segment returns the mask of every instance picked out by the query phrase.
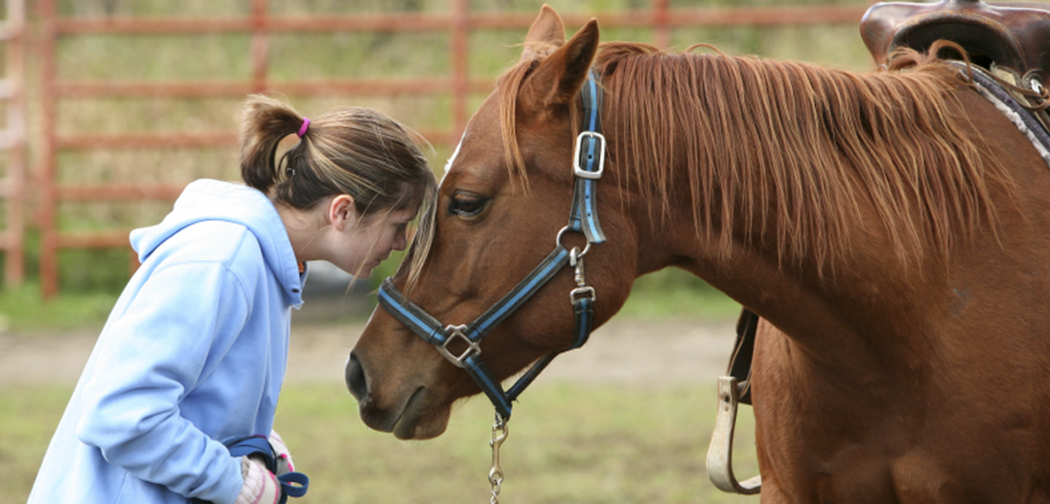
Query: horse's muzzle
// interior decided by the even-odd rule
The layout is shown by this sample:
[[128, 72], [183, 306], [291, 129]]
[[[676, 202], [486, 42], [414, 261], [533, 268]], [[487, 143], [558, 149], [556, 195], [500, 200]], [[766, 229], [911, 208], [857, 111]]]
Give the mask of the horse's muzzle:
[[345, 381], [349, 391], [362, 405], [368, 400], [368, 387], [367, 379], [364, 368], [357, 357], [354, 352], [351, 352], [345, 367]]

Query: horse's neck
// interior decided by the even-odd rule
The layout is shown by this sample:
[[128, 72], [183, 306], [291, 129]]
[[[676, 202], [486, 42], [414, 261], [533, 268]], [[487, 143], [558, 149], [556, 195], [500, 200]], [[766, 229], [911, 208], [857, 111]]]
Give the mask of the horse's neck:
[[[919, 324], [916, 312], [907, 307], [892, 320], [870, 309], [873, 300], [896, 292], [903, 299], [914, 297], [914, 289], [922, 289], [925, 284], [916, 279], [937, 277], [937, 271], [907, 272], [908, 267], [892, 257], [869, 252], [882, 249], [887, 238], [879, 235], [880, 226], [868, 223], [871, 229], [865, 233], [858, 233], [853, 244], [857, 250], [847, 259], [821, 265], [811, 254], [795, 260], [784, 256], [776, 226], [769, 225], [763, 230], [742, 224], [761, 217], [752, 215], [737, 215], [727, 221], [738, 224], [726, 235], [720, 228], [698, 229], [690, 211], [674, 211], [664, 218], [651, 212], [652, 202], [636, 201], [632, 205], [634, 223], [639, 232], [639, 274], [673, 265], [689, 271], [765, 318], [803, 344], [814, 349], [813, 355], [821, 354], [829, 361], [872, 357], [858, 357], [866, 351], [864, 339], [875, 333], [888, 331], [894, 324]], [[857, 334], [856, 327], [870, 327], [871, 334]], [[691, 201], [684, 188], [677, 197], [681, 201]], [[767, 223], [774, 223], [779, 217], [772, 208]], [[688, 188], [688, 180], [676, 181], [676, 186]]]

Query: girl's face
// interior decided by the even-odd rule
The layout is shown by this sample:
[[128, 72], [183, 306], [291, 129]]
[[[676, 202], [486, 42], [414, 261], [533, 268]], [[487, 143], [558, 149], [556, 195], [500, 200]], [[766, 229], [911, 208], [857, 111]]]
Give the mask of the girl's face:
[[418, 208], [412, 207], [400, 210], [388, 211], [381, 210], [367, 216], [360, 216], [351, 201], [350, 205], [344, 209], [346, 217], [341, 225], [333, 225], [332, 229], [335, 233], [329, 251], [328, 261], [359, 279], [368, 278], [375, 267], [388, 258], [392, 250], [403, 251], [407, 245], [406, 228], [416, 215]]

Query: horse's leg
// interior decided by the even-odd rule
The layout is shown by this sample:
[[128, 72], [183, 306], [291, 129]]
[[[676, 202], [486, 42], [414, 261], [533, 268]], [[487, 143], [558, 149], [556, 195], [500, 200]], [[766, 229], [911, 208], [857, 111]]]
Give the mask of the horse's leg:
[[[843, 420], [838, 406], [844, 399], [821, 393], [836, 390], [834, 385], [828, 387], [828, 381], [835, 382], [848, 377], [836, 375], [830, 378], [821, 373], [814, 373], [814, 365], [805, 349], [763, 318], [757, 327], [752, 375], [752, 402], [755, 416], [757, 453], [762, 479], [761, 503], [766, 504], [805, 502], [849, 502], [857, 504], [896, 502], [896, 496], [888, 459], [879, 446], [851, 443], [840, 443], [833, 434], [842, 431]], [[847, 402], [865, 401], [855, 397]]]
[[[757, 455], [762, 482], [760, 500], [761, 504], [785, 504], [792, 502], [784, 492], [775, 464], [771, 463], [768, 448], [776, 434], [771, 431], [776, 429], [772, 421], [765, 421], [760, 412], [762, 403], [761, 394], [754, 386], [754, 377], [762, 372], [755, 366], [760, 362], [759, 355], [755, 355], [752, 364], [752, 385], [751, 394], [755, 418], [755, 434]], [[786, 337], [777, 329], [765, 319], [759, 319], [755, 337], [755, 353], [759, 352], [759, 342], [768, 343], [772, 337], [776, 339]]]

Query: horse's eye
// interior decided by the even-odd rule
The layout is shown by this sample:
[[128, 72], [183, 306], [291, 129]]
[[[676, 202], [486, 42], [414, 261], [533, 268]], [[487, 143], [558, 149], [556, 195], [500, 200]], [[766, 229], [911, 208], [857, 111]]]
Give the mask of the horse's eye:
[[489, 199], [483, 198], [473, 194], [462, 192], [456, 192], [452, 197], [449, 206], [449, 214], [465, 217], [472, 217], [478, 215], [484, 208]]

